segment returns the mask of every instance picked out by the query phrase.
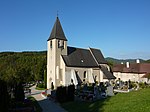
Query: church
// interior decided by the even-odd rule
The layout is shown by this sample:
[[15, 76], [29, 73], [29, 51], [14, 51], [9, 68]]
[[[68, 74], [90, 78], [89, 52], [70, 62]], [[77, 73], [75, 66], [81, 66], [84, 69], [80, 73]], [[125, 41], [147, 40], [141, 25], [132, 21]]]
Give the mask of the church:
[[49, 89], [53, 86], [55, 88], [57, 88], [59, 86], [67, 86], [71, 84], [77, 85], [81, 85], [83, 83], [98, 83], [108, 81], [115, 79], [115, 78], [110, 70], [110, 68], [102, 53], [99, 49], [91, 48], [86, 49], [67, 46], [67, 39], [65, 35], [59, 19], [60, 18], [56, 17], [56, 20], [49, 37], [47, 41], [47, 67], [47, 89]]

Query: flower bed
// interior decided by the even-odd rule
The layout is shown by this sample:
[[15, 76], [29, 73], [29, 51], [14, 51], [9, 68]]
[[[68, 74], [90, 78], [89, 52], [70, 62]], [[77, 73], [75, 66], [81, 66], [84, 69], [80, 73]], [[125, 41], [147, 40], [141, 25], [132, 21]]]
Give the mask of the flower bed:
[[42, 91], [41, 96], [45, 98], [49, 98], [50, 96], [50, 94], [45, 93], [47, 92], [43, 92]]
[[41, 95], [42, 97], [47, 98], [47, 93], [46, 92], [42, 92]]

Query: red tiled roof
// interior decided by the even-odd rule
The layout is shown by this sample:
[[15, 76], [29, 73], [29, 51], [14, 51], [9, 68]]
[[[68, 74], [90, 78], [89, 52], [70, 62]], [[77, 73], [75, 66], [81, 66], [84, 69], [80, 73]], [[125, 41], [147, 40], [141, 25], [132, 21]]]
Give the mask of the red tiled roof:
[[117, 72], [130, 73], [150, 73], [150, 63], [131, 63], [133, 64], [129, 64], [129, 68], [126, 67], [126, 64], [120, 64], [114, 65], [113, 70], [113, 72]]

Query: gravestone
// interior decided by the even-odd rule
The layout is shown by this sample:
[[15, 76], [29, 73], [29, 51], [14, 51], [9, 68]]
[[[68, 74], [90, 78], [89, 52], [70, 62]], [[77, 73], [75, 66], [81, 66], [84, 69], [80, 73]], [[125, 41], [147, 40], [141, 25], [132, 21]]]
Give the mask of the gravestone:
[[114, 86], [108, 86], [106, 92], [107, 96], [114, 96], [113, 87]]

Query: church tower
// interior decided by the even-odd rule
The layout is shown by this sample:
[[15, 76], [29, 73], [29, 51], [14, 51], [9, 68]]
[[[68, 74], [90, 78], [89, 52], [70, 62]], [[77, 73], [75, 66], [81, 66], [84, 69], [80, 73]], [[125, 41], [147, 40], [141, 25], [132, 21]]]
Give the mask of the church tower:
[[54, 88], [56, 88], [60, 83], [60, 81], [58, 77], [59, 73], [58, 73], [60, 69], [60, 63], [61, 55], [67, 55], [67, 40], [64, 33], [60, 22], [58, 17], [57, 17], [54, 25], [50, 35], [47, 41], [47, 45], [48, 49], [47, 54], [47, 89], [51, 88], [53, 84]]

